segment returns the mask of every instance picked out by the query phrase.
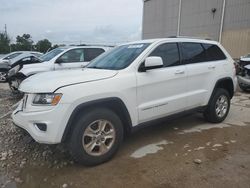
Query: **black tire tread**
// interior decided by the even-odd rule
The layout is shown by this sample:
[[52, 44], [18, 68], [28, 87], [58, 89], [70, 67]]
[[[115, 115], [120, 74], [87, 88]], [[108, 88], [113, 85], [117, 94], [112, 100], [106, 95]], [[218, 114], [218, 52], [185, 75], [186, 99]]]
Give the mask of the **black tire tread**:
[[[230, 96], [228, 91], [222, 88], [216, 88], [216, 89], [213, 94], [205, 111], [204, 112], [204, 116], [207, 121], [213, 123], [220, 123], [224, 121], [228, 114], [230, 109]], [[227, 113], [226, 114], [224, 117], [220, 118], [216, 115], [215, 110], [215, 104], [219, 96], [221, 95], [224, 94], [228, 99], [229, 104]]]
[[[100, 164], [105, 162], [109, 160], [114, 156], [123, 140], [123, 130], [122, 123], [119, 117], [112, 111], [108, 109], [102, 108], [95, 108], [97, 109], [92, 109], [84, 115], [83, 116], [79, 116], [77, 120], [69, 141], [69, 149], [72, 156], [74, 160], [75, 161], [86, 166], [92, 166]], [[114, 144], [110, 151], [102, 156], [95, 157], [89, 155], [85, 152], [83, 147], [81, 143], [82, 135], [83, 132], [87, 125], [97, 119], [98, 117], [102, 117], [101, 118], [105, 117], [109, 120], [112, 121], [114, 126], [115, 126], [116, 132], [116, 139]]]

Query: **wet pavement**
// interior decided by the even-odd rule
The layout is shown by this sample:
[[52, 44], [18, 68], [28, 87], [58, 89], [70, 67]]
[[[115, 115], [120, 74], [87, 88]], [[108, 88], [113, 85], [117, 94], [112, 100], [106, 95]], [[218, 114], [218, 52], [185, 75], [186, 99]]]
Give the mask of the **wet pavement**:
[[19, 99], [15, 96], [11, 95], [6, 85], [0, 83], [0, 187], [20, 188], [53, 187], [141, 187], [242, 187], [250, 187], [250, 94], [242, 93], [238, 92], [232, 102], [231, 110], [227, 119], [222, 124], [211, 124], [206, 122], [200, 114], [189, 115], [175, 120], [166, 122], [143, 129], [125, 139], [124, 143], [116, 156], [110, 162], [94, 167], [85, 167], [74, 163], [63, 145], [42, 145], [35, 142], [24, 132], [17, 128], [13, 125], [10, 117], [10, 113], [15, 107]]

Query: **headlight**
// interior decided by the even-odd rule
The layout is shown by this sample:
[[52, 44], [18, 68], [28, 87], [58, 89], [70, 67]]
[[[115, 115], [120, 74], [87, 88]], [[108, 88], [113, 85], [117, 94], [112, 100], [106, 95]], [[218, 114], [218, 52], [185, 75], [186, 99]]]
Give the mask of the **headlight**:
[[50, 94], [36, 94], [33, 100], [33, 104], [36, 105], [50, 105], [54, 106], [58, 104], [62, 96], [62, 94], [48, 93]]

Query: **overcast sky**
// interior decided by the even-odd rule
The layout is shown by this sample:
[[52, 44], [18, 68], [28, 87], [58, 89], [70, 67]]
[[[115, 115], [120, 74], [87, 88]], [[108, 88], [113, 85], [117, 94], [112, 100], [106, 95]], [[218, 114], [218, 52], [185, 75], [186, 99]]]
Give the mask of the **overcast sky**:
[[102, 43], [102, 42], [115, 43], [141, 39], [142, 9], [142, 0], [0, 0], [0, 30], [4, 30], [4, 25], [6, 22], [7, 26], [8, 32], [14, 42], [16, 35], [22, 35], [23, 33], [27, 33], [31, 34], [34, 41], [47, 38], [54, 43], [76, 43], [85, 42]]

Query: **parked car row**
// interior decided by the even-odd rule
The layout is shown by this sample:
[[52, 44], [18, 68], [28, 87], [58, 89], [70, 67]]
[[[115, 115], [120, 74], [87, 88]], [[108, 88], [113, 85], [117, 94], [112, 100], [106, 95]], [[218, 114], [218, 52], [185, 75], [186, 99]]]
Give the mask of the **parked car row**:
[[[35, 52], [23, 52], [22, 54], [18, 55], [7, 62], [3, 63], [0, 63], [0, 70], [2, 70], [2, 82], [8, 82], [11, 90], [15, 93], [18, 92], [19, 86], [23, 80], [32, 75], [43, 72], [59, 70], [68, 69], [84, 68], [89, 62], [98, 56], [108, 50], [112, 47], [100, 46], [80, 46], [78, 47], [63, 47], [57, 48], [39, 57], [35, 56]], [[19, 52], [14, 53], [18, 54]]]
[[[10, 76], [21, 74], [25, 79], [18, 88], [25, 95], [12, 116], [13, 122], [18, 126], [24, 129], [39, 143], [52, 144], [67, 143], [71, 154], [75, 161], [85, 165], [96, 165], [108, 161], [114, 156], [122, 142], [125, 135], [139, 128], [152, 123], [158, 120], [192, 112], [202, 112], [207, 121], [214, 123], [220, 123], [227, 117], [230, 107], [230, 102], [236, 89], [237, 79], [234, 61], [225, 49], [216, 41], [177, 37], [173, 38], [146, 40], [124, 44], [104, 53], [108, 49], [97, 47], [84, 47], [58, 48], [40, 58], [45, 60], [41, 63], [21, 66], [10, 71]], [[70, 70], [60, 70], [65, 69], [80, 68], [85, 68]]]

